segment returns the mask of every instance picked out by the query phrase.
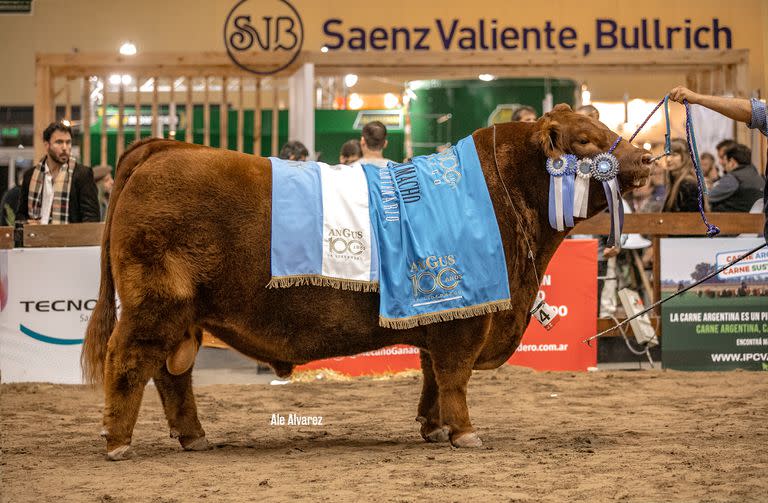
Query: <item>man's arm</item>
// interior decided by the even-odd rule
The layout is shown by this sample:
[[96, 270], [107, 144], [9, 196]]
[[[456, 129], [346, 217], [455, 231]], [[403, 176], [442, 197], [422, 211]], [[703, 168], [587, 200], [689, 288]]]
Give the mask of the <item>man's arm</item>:
[[670, 100], [681, 103], [685, 100], [692, 104], [697, 104], [718, 112], [734, 120], [750, 124], [752, 117], [752, 105], [749, 100], [738, 98], [730, 98], [704, 95], [696, 93], [682, 86], [677, 86], [669, 92]]
[[100, 222], [100, 210], [98, 200], [98, 191], [94, 179], [92, 169], [88, 167], [83, 167], [82, 175], [78, 177], [79, 180], [77, 193], [76, 197], [79, 197], [80, 208], [82, 215], [82, 222]]

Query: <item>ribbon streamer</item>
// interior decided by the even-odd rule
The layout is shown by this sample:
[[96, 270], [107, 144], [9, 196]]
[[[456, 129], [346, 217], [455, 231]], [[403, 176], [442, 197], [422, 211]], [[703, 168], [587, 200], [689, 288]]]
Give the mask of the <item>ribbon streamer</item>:
[[585, 158], [578, 161], [576, 171], [574, 194], [574, 217], [586, 218], [588, 210], [589, 192], [591, 173], [593, 162], [590, 158]]
[[549, 204], [548, 216], [551, 227], [560, 232], [564, 231], [566, 227], [573, 227], [574, 223], [573, 219], [574, 183], [573, 175], [575, 174], [575, 156], [568, 154], [556, 159], [548, 159], [547, 164], [547, 170], [550, 175]]
[[616, 246], [621, 248], [621, 237], [624, 219], [624, 210], [621, 198], [620, 189], [616, 177], [606, 182], [602, 182], [607, 201], [611, 218], [610, 234], [607, 240], [607, 246], [610, 247]]

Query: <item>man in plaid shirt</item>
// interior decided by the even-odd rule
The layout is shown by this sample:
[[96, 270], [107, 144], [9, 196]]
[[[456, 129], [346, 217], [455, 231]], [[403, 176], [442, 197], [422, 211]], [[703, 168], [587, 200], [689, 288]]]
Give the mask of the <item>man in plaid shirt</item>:
[[97, 189], [91, 169], [78, 163], [71, 157], [72, 131], [68, 125], [58, 122], [49, 125], [43, 133], [44, 144], [47, 152], [38, 165], [28, 171], [23, 178], [16, 217], [17, 221], [25, 221], [32, 224], [58, 224], [88, 222], [99, 222], [100, 216]]

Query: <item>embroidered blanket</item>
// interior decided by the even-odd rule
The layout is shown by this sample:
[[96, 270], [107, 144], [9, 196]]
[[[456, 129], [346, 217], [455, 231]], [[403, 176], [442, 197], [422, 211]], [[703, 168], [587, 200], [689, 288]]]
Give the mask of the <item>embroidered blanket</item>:
[[473, 140], [468, 136], [443, 153], [417, 157], [407, 164], [334, 166], [313, 162], [302, 163], [271, 158], [273, 179], [271, 261], [272, 277], [269, 287], [281, 287], [308, 284], [356, 290], [380, 292], [380, 326], [402, 329], [430, 323], [474, 316], [511, 307], [505, 257], [497, 222]]
[[401, 329], [441, 321], [474, 316], [511, 307], [505, 256], [495, 215], [472, 136], [459, 140], [457, 145], [441, 153], [416, 157], [410, 163], [390, 165], [384, 168], [368, 165], [364, 166], [371, 192], [371, 209], [380, 260], [380, 326]]

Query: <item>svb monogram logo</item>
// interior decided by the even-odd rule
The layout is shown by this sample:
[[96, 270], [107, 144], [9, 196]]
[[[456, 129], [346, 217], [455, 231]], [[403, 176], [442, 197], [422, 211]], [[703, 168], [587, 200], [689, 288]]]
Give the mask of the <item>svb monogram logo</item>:
[[[261, 75], [273, 74], [289, 66], [299, 55], [303, 42], [303, 23], [296, 9], [286, 0], [241, 0], [228, 14], [224, 28], [224, 40], [228, 55], [235, 64], [246, 71]], [[263, 53], [278, 55], [279, 65], [268, 70], [254, 62], [254, 58], [246, 59], [246, 56]]]

